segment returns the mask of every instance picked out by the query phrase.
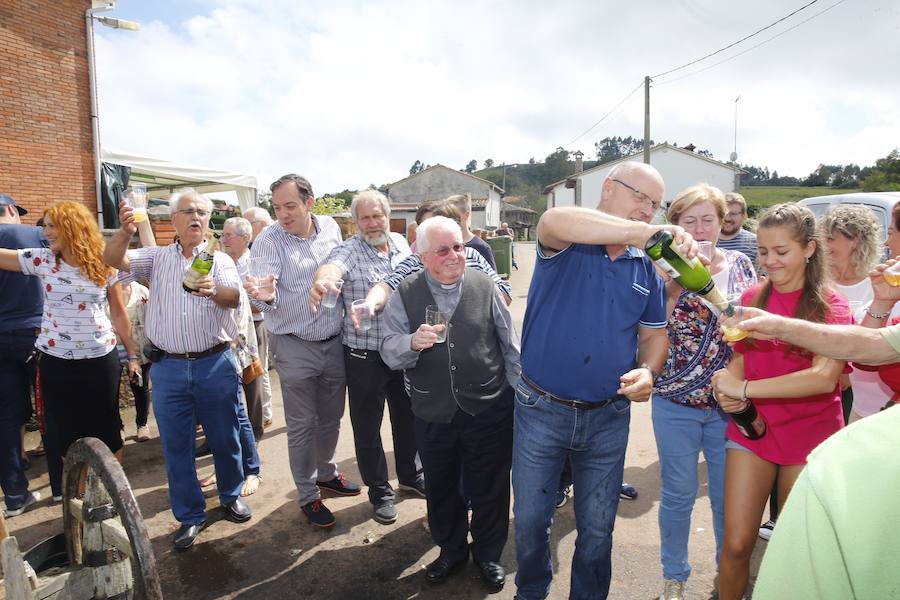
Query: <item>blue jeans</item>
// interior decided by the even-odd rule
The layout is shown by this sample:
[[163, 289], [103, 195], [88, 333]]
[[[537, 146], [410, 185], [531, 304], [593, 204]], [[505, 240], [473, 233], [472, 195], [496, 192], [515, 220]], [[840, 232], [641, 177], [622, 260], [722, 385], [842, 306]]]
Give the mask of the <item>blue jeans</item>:
[[24, 503], [28, 493], [28, 481], [24, 472], [22, 461], [21, 428], [25, 421], [26, 407], [30, 401], [29, 390], [33, 382], [34, 362], [26, 363], [27, 358], [32, 354], [36, 337], [32, 329], [0, 333], [0, 387], [2, 399], [0, 399], [0, 480], [7, 507], [12, 509], [20, 507]]
[[165, 357], [152, 365], [151, 372], [154, 387], [152, 399], [164, 455], [169, 486], [169, 496], [175, 518], [185, 526], [206, 522], [206, 503], [196, 476], [195, 463], [195, 422], [199, 420], [213, 454], [219, 498], [223, 505], [233, 502], [239, 495], [243, 481], [242, 453], [239, 438], [239, 382], [237, 365], [230, 349], [200, 359], [190, 360]]
[[245, 478], [250, 475], [259, 475], [260, 471], [260, 461], [258, 453], [256, 440], [244, 403], [239, 401], [238, 408], [239, 435], [242, 455], [243, 473]]
[[691, 569], [688, 559], [688, 541], [691, 529], [691, 516], [698, 490], [698, 461], [701, 448], [707, 464], [708, 494], [712, 506], [717, 565], [723, 538], [724, 516], [725, 436], [728, 417], [721, 409], [704, 409], [685, 406], [666, 399], [654, 397], [652, 404], [652, 417], [661, 469], [661, 500], [659, 509], [660, 553], [664, 578], [685, 581], [690, 577]]
[[552, 567], [550, 553], [550, 530], [555, 509], [555, 496], [566, 456], [571, 460], [573, 483], [577, 491], [574, 496], [577, 536], [572, 566], [570, 600], [606, 598], [610, 587], [612, 535], [618, 504], [630, 423], [630, 401], [621, 396], [607, 406], [591, 410], [575, 409], [553, 402], [520, 380], [516, 388], [512, 477], [513, 481], [517, 563], [517, 597], [523, 600], [543, 599], [548, 595], [552, 579]]

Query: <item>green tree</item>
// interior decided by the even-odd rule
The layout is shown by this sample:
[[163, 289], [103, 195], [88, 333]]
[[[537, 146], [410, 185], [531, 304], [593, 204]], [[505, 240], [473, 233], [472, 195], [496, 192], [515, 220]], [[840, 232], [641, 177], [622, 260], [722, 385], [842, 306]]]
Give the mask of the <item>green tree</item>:
[[493, 167], [494, 163], [493, 159], [487, 158], [484, 162], [484, 169], [488, 169]]
[[874, 167], [864, 177], [861, 181], [861, 186], [864, 191], [868, 192], [879, 191], [900, 191], [900, 149], [894, 149], [887, 157], [877, 160]]
[[322, 196], [324, 197], [317, 198], [313, 207], [313, 213], [319, 215], [329, 215], [344, 212], [347, 210], [344, 200], [330, 196]]
[[468, 162], [464, 170], [467, 173], [474, 173], [474, 172], [477, 168], [477, 162], [474, 158], [472, 160]]

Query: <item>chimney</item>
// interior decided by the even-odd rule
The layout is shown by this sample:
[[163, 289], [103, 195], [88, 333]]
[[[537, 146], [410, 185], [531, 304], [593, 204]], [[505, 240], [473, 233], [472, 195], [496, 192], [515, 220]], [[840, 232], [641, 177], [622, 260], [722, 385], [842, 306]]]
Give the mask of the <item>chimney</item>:
[[575, 160], [575, 174], [583, 172], [583, 158], [584, 154], [579, 150], [573, 153]]

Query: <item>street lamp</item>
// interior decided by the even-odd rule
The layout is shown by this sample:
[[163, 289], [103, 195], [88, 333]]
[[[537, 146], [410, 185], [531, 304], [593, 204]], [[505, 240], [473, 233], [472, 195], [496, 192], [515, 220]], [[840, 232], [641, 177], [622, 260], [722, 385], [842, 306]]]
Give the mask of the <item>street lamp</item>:
[[101, 150], [98, 109], [94, 39], [94, 24], [95, 20], [108, 27], [133, 31], [139, 30], [140, 26], [137, 22], [112, 17], [100, 16], [95, 16], [95, 13], [114, 10], [116, 5], [114, 1], [92, 0], [92, 7], [85, 12], [87, 44], [87, 57], [89, 73], [91, 119], [93, 142], [94, 174], [98, 224], [102, 229], [104, 226], [101, 185]]

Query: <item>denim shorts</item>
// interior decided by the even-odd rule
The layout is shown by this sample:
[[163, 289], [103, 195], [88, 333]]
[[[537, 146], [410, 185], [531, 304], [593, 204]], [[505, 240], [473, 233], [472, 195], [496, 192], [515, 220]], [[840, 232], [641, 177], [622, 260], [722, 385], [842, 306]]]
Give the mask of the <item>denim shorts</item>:
[[726, 450], [731, 449], [743, 451], [752, 453], [753, 451], [746, 447], [738, 443], [731, 440], [732, 439], [727, 439], [725, 445]]

